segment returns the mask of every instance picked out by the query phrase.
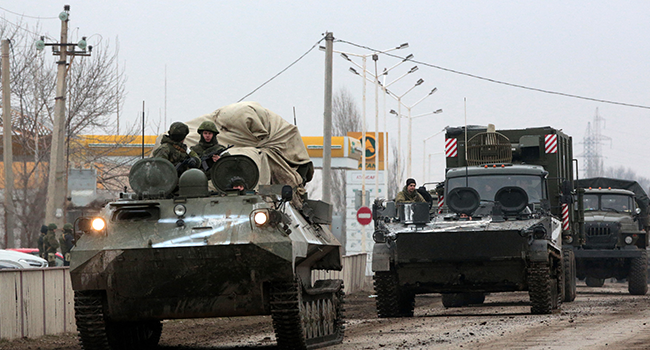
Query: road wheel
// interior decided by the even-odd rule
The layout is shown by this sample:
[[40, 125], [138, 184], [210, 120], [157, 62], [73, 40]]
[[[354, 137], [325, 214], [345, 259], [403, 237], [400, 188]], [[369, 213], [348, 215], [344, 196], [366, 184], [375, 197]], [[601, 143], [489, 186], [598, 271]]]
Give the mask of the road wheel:
[[343, 309], [342, 305], [344, 301], [343, 284], [341, 280], [319, 280], [315, 282], [313, 287], [305, 290], [299, 280], [289, 282], [279, 282], [273, 283], [271, 293], [271, 312], [278, 348], [282, 349], [303, 350], [323, 347], [341, 343], [344, 335]]
[[563, 251], [564, 278], [564, 291], [563, 302], [571, 302], [575, 300], [576, 296], [576, 265], [574, 252], [568, 249]]
[[587, 276], [585, 280], [586, 285], [590, 287], [602, 287], [604, 284], [605, 279], [601, 279]]
[[466, 305], [465, 296], [463, 293], [443, 293], [442, 296], [442, 303], [445, 308], [457, 307], [461, 307]]
[[647, 252], [642, 250], [642, 256], [638, 258], [632, 258], [630, 265], [630, 271], [628, 277], [628, 290], [630, 294], [635, 295], [645, 295], [648, 289], [647, 280], [647, 267], [648, 269]]
[[396, 272], [392, 270], [390, 271], [379, 271], [375, 272], [374, 281], [375, 291], [377, 295], [376, 302], [377, 313], [379, 318], [394, 317], [412, 317], [414, 310], [415, 294], [405, 290], [399, 286], [399, 280]]
[[558, 308], [559, 297], [557, 279], [551, 276], [550, 269], [548, 263], [535, 262], [530, 265], [527, 270], [528, 283], [531, 306], [531, 313], [536, 314], [548, 314]]

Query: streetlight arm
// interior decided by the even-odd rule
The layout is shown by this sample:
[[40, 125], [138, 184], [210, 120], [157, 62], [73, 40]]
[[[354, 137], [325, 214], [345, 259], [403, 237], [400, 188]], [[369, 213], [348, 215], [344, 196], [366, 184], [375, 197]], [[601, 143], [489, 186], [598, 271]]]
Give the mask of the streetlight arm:
[[433, 90], [419, 100], [410, 107], [412, 108], [416, 106], [416, 105], [420, 103], [429, 96], [433, 94], [436, 90], [437, 92], [437, 88], [434, 88]]

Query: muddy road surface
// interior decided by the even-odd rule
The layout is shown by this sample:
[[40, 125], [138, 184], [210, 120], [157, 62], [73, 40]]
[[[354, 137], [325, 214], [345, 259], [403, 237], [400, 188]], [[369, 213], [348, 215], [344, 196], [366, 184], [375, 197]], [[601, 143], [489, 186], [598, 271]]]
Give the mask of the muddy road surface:
[[[590, 288], [579, 282], [578, 296], [574, 302], [562, 304], [562, 311], [549, 315], [531, 315], [527, 292], [489, 294], [483, 305], [446, 309], [442, 306], [439, 294], [423, 295], [416, 298], [415, 316], [411, 318], [377, 319], [375, 312], [374, 299], [369, 293], [358, 293], [348, 296], [346, 307], [346, 333], [343, 343], [327, 349], [475, 349], [490, 350], [513, 349], [613, 349], [617, 350], [640, 349], [650, 349], [650, 296], [632, 296], [627, 293], [627, 284], [609, 283], [600, 288]], [[230, 318], [164, 321], [159, 350], [249, 349], [276, 349], [270, 317], [251, 317], [247, 318]], [[0, 350], [82, 350], [74, 334], [48, 336], [36, 339], [22, 339], [14, 341], [0, 341]]]

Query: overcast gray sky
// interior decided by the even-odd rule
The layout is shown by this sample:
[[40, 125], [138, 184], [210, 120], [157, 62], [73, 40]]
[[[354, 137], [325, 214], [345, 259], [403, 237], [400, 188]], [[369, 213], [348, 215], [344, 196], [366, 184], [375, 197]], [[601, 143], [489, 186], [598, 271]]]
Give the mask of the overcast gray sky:
[[[650, 106], [650, 2], [644, 1], [265, 1], [105, 1], [75, 0], [64, 2], [23, 0], [0, 2], [2, 17], [15, 23], [19, 16], [5, 10], [36, 17], [57, 17], [64, 4], [71, 4], [70, 25], [73, 41], [85, 34], [91, 45], [102, 39], [113, 42], [119, 37], [120, 65], [126, 69], [128, 94], [121, 117], [132, 122], [141, 115], [142, 101], [146, 102], [150, 133], [155, 133], [154, 125], [164, 116], [164, 73], [167, 66], [167, 123], [192, 119], [239, 100], [297, 59], [321, 39], [324, 32], [331, 31], [337, 39], [381, 50], [409, 42], [410, 48], [392, 52], [402, 56], [412, 53], [417, 61], [514, 84], [611, 101]], [[497, 128], [518, 128], [551, 125], [574, 137], [574, 155], [581, 155], [584, 134], [597, 109], [606, 122], [602, 134], [612, 138], [602, 146], [605, 166], [632, 168], [642, 176], [650, 177], [650, 166], [646, 156], [650, 144], [647, 128], [650, 123], [650, 110], [547, 94], [493, 83], [419, 64], [419, 70], [390, 87], [399, 95], [407, 91], [419, 77], [426, 81], [403, 98], [406, 105], [411, 105], [436, 86], [439, 91], [413, 108], [413, 116], [442, 108], [444, 113], [413, 120], [413, 176], [422, 179], [422, 141], [448, 125], [463, 125], [466, 97], [468, 124], [496, 124]], [[294, 106], [302, 136], [322, 135], [324, 75], [324, 53], [316, 48], [283, 74], [246, 99], [256, 101], [292, 122]], [[348, 71], [350, 63], [334, 55], [334, 90], [347, 87], [357, 99], [361, 111], [362, 80]], [[432, 179], [443, 179], [443, 134], [428, 140], [426, 154], [433, 154]], [[58, 39], [60, 26], [59, 19], [40, 19], [43, 33]], [[369, 86], [367, 112], [370, 131], [374, 128], [374, 90]], [[369, 51], [341, 42], [336, 42], [333, 49], [366, 55]], [[388, 82], [406, 72], [414, 63], [405, 63], [389, 73]], [[381, 55], [378, 69], [392, 66], [399, 60]], [[396, 140], [397, 119], [391, 116], [388, 123], [391, 140]], [[403, 149], [406, 153], [406, 123], [402, 122]], [[25, 17], [23, 21], [34, 25], [39, 20]], [[387, 100], [388, 109], [396, 109], [396, 102]]]

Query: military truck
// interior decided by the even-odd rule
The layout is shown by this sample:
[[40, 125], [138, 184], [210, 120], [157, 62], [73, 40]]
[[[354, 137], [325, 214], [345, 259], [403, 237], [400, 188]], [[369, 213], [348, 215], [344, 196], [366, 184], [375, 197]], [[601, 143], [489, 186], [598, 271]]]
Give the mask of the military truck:
[[420, 203], [397, 204], [390, 202], [375, 202], [375, 225], [372, 268], [374, 272], [378, 317], [413, 316], [415, 294], [442, 293], [443, 306], [454, 307], [484, 303], [486, 293], [514, 291], [529, 291], [531, 312], [537, 314], [552, 313], [561, 302], [575, 300], [575, 261], [570, 243], [580, 241], [578, 218], [572, 204], [573, 170], [571, 138], [559, 130], [547, 127], [497, 131], [483, 127], [461, 128], [447, 128], [446, 136], [448, 148], [444, 198], [445, 213], [431, 217]]
[[576, 183], [579, 188], [584, 189], [583, 207], [585, 224], [585, 244], [574, 249], [578, 278], [584, 279], [587, 285], [593, 287], [601, 287], [607, 278], [627, 279], [629, 293], [635, 295], [645, 295], [648, 289], [647, 284], [648, 265], [646, 248], [648, 244], [648, 209], [650, 202], [646, 193], [636, 181], [600, 177], [596, 178], [579, 179]]
[[[155, 349], [162, 332], [162, 320], [173, 319], [270, 315], [279, 349], [307, 349], [340, 343], [343, 336], [343, 281], [336, 279], [312, 281], [312, 270], [341, 270], [341, 246], [328, 228], [331, 218], [331, 205], [307, 199], [301, 184], [309, 180], [295, 170], [300, 166], [307, 171], [311, 163], [282, 163], [291, 156], [280, 147], [269, 148], [253, 143], [248, 148], [239, 146], [230, 149], [230, 156], [221, 157], [210, 169], [211, 190], [205, 173], [198, 169], [187, 170], [179, 178], [175, 167], [167, 159], [145, 158], [134, 164], [128, 177], [133, 192], [123, 192], [118, 200], [107, 204], [97, 216], [79, 218], [74, 225], [82, 234], [72, 251], [70, 273], [75, 296], [76, 323], [81, 344], [87, 350]], [[269, 121], [269, 112], [247, 104], [219, 110], [217, 122], [222, 134], [237, 132], [231, 139], [248, 137], [273, 145], [275, 132], [286, 139], [289, 133], [299, 140], [301, 135], [278, 119]], [[256, 122], [241, 123], [239, 128], [227, 124], [228, 115], [236, 124], [247, 118]], [[249, 125], [255, 128], [255, 133], [242, 130]], [[301, 149], [293, 148], [294, 159], [299, 156]], [[278, 166], [265, 174], [261, 170], [269, 171], [271, 161]], [[276, 158], [262, 158], [269, 151]], [[297, 183], [281, 183], [295, 178]], [[270, 180], [263, 184], [262, 177]]]

